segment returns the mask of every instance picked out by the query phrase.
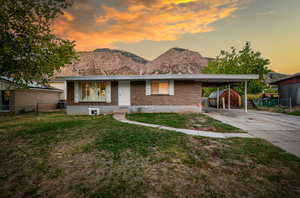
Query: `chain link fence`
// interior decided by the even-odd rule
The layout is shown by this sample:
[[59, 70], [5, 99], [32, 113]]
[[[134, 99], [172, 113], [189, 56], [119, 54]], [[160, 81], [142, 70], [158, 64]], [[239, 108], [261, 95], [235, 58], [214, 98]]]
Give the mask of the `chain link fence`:
[[292, 111], [293, 107], [295, 106], [293, 102], [293, 98], [291, 97], [287, 98], [267, 98], [253, 99], [253, 102], [256, 106], [261, 107], [279, 107], [285, 109], [289, 109], [289, 111]]
[[23, 113], [33, 112], [37, 113], [42, 112], [49, 112], [54, 110], [63, 109], [66, 107], [66, 104], [61, 102], [59, 103], [39, 103], [31, 105], [0, 105], [0, 115], [22, 114]]

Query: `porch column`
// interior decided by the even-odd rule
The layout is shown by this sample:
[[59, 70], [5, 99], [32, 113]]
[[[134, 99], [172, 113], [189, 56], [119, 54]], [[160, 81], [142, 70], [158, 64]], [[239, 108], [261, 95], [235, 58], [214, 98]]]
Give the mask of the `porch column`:
[[64, 100], [67, 100], [67, 81], [64, 81]]
[[219, 88], [217, 88], [217, 109], [219, 109]]
[[247, 81], [245, 81], [245, 92], [244, 90], [245, 94], [245, 102], [244, 100], [245, 106], [245, 112], [248, 112], [248, 106], [247, 108], [248, 104], [247, 93]]
[[230, 84], [228, 84], [228, 110], [230, 110], [230, 103], [231, 93], [230, 88]]
[[2, 106], [3, 105], [2, 100], [2, 91], [0, 89], [0, 110], [6, 109]]

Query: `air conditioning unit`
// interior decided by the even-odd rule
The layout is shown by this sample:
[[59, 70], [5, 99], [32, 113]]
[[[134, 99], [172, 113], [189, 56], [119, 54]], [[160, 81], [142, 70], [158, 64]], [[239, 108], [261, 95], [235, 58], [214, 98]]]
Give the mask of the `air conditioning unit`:
[[89, 115], [99, 115], [100, 113], [100, 109], [98, 108], [88, 108], [89, 110]]

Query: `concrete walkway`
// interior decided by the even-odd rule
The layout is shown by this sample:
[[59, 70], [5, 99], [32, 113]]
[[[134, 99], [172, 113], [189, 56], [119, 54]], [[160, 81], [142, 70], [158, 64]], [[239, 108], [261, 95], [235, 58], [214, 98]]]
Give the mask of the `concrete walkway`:
[[208, 111], [207, 115], [215, 119], [219, 120], [223, 122], [239, 128], [246, 131], [251, 135], [255, 137], [264, 139], [285, 150], [299, 157], [300, 157], [300, 116], [294, 116], [278, 113], [274, 113], [270, 112], [249, 110], [247, 114], [242, 110], [224, 110], [208, 109], [204, 109]]
[[164, 126], [153, 124], [144, 123], [135, 121], [131, 121], [126, 119], [125, 114], [121, 113], [118, 113], [113, 115], [113, 117], [117, 120], [121, 122], [126, 123], [143, 126], [156, 128], [165, 130], [174, 131], [180, 132], [185, 134], [192, 135], [207, 137], [218, 138], [230, 138], [234, 137], [245, 138], [253, 138], [253, 136], [246, 133], [220, 133], [216, 132], [202, 131], [185, 129], [175, 128]]

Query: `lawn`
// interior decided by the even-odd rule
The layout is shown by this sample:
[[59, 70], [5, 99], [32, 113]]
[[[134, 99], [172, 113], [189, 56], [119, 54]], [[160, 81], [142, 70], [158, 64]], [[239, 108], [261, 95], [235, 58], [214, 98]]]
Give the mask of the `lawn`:
[[300, 113], [299, 106], [295, 107], [290, 111], [288, 107], [278, 107], [280, 106], [268, 107], [260, 106], [259, 105], [258, 110], [268, 111], [271, 112], [282, 113], [290, 115], [299, 116], [300, 116]]
[[296, 110], [294, 111], [286, 113], [290, 115], [300, 116], [300, 110]]
[[130, 120], [134, 120], [135, 121], [148, 123], [155, 124], [172, 127], [178, 128], [182, 128], [198, 130], [207, 131], [221, 132], [234, 133], [243, 133], [244, 131], [240, 129], [224, 123], [220, 121], [214, 119], [210, 117], [203, 114], [187, 113], [183, 114], [173, 113], [135, 113], [131, 114], [127, 114], [127, 118]]
[[121, 123], [113, 119], [111, 115], [95, 116], [67, 116], [61, 113], [45, 113], [38, 116], [31, 114], [0, 118], [0, 197], [70, 197], [74, 198], [83, 197], [196, 197], [300, 197], [300, 159], [263, 140], [257, 139], [219, 139], [195, 137], [174, 132]]

